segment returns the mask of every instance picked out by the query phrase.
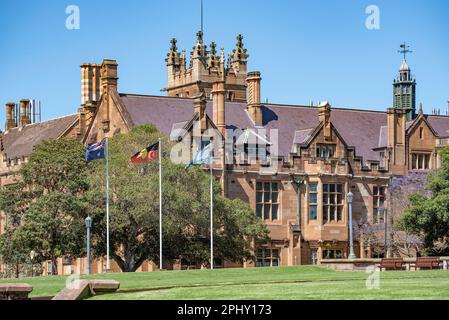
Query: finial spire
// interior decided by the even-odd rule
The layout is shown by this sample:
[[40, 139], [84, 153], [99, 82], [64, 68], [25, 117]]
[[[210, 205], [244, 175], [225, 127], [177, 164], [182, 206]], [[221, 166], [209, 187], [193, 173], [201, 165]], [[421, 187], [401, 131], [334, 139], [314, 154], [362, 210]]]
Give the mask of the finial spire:
[[402, 54], [403, 54], [404, 58], [404, 61], [406, 61], [406, 57], [407, 53], [411, 53], [414, 51], [409, 50], [410, 46], [408, 45], [404, 42], [404, 43], [400, 45], [401, 50], [397, 51]]
[[420, 103], [419, 108], [419, 115], [423, 115], [423, 107], [422, 103]]
[[200, 44], [204, 43], [203, 42], [203, 31], [198, 31], [196, 35], [197, 37], [197, 42]]
[[216, 43], [214, 42], [213, 41], [210, 45], [211, 50], [210, 53], [213, 57], [214, 56], [216, 55]]
[[171, 45], [171, 49], [169, 49], [173, 52], [176, 52], [177, 50], [177, 42], [176, 38], [172, 38], [171, 42], [170, 40]]

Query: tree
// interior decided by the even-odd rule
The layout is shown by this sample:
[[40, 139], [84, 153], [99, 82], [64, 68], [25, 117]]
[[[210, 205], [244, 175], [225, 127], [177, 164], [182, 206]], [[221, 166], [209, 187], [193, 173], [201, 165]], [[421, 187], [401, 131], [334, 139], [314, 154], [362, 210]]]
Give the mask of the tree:
[[449, 254], [449, 159], [449, 148], [445, 148], [440, 153], [442, 164], [441, 169], [429, 175], [425, 194], [414, 193], [410, 197], [411, 206], [406, 210], [404, 216], [398, 221], [398, 225], [409, 233], [423, 238], [424, 249], [423, 253], [427, 255], [444, 255]]
[[5, 216], [4, 232], [0, 237], [0, 256], [2, 263], [6, 266], [6, 270], [5, 274], [7, 277], [12, 276], [18, 278], [28, 269], [29, 259], [29, 251], [15, 231], [21, 225], [25, 211], [27, 210], [30, 200], [33, 196], [33, 193], [26, 190], [23, 183], [17, 183], [19, 184], [10, 185], [0, 189], [0, 206]]
[[[209, 256], [209, 176], [199, 168], [185, 170], [182, 166], [173, 164], [166, 156], [171, 145], [167, 138], [162, 136], [154, 126], [148, 125], [134, 128], [128, 135], [118, 135], [109, 140], [110, 200], [110, 234], [111, 256], [123, 272], [135, 272], [145, 260], [159, 261], [159, 187], [158, 160], [144, 165], [130, 165], [129, 158], [137, 151], [142, 149], [150, 143], [156, 143], [161, 136], [163, 143], [163, 223], [164, 259], [183, 259], [192, 263], [207, 263]], [[217, 257], [233, 260], [240, 260], [249, 255], [248, 243], [254, 238], [266, 237], [267, 233], [266, 229], [246, 204], [236, 200], [232, 201], [221, 197], [219, 185], [214, 184], [215, 204], [215, 227], [217, 231], [216, 248]], [[104, 256], [106, 247], [105, 198], [105, 161], [97, 161], [94, 165], [90, 179], [91, 188], [88, 197], [90, 202], [89, 211], [94, 223], [93, 231], [95, 235], [94, 251], [97, 256]]]
[[21, 172], [25, 189], [30, 190], [31, 196], [27, 197], [28, 203], [20, 225], [15, 228], [14, 236], [29, 251], [34, 250], [36, 254], [36, 262], [51, 261], [53, 274], [57, 274], [57, 258], [66, 256], [71, 257], [76, 257], [83, 254], [84, 243], [83, 239], [84, 231], [83, 221], [85, 216], [85, 206], [83, 200], [83, 194], [87, 189], [88, 164], [85, 159], [84, 145], [74, 140], [61, 139], [48, 141], [36, 146], [27, 163], [22, 167]]
[[[385, 204], [387, 222], [379, 223], [371, 220], [366, 216], [354, 222], [355, 236], [366, 245], [370, 247], [375, 256], [382, 256], [388, 250], [392, 256], [414, 256], [420, 249], [422, 245], [422, 240], [420, 236], [407, 233], [401, 226], [395, 223], [401, 220], [405, 212], [410, 207], [410, 196], [416, 193], [424, 195], [428, 193], [425, 188], [427, 181], [427, 173], [411, 172], [404, 177], [394, 177], [391, 181], [387, 198]], [[387, 248], [384, 247], [387, 243]]]

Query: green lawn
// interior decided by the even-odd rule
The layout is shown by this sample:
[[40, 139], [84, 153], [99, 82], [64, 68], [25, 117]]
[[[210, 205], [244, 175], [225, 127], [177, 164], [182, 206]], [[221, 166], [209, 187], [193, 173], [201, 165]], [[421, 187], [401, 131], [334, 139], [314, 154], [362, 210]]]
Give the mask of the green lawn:
[[[380, 276], [380, 288], [371, 290], [366, 288], [366, 281], [369, 275], [363, 272], [337, 272], [319, 267], [303, 266], [286, 268], [240, 269], [181, 271], [174, 271], [147, 273], [95, 275], [90, 279], [114, 279], [121, 283], [120, 293], [112, 295], [97, 296], [93, 299], [130, 299], [134, 300], [165, 299], [227, 299], [234, 300], [257, 299], [360, 299], [364, 300], [383, 299], [449, 299], [449, 271], [383, 272]], [[31, 297], [53, 296], [65, 286], [66, 277], [51, 277], [47, 278], [13, 280], [0, 282], [18, 282], [31, 284], [35, 288]]]

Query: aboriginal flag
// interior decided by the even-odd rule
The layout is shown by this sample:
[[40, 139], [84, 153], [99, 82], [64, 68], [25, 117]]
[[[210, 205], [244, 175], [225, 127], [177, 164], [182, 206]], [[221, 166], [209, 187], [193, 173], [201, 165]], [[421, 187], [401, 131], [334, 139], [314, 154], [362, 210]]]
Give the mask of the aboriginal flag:
[[149, 163], [149, 162], [157, 160], [159, 155], [159, 142], [152, 145], [149, 145], [148, 147], [137, 153], [131, 158], [131, 163], [136, 164], [142, 164]]

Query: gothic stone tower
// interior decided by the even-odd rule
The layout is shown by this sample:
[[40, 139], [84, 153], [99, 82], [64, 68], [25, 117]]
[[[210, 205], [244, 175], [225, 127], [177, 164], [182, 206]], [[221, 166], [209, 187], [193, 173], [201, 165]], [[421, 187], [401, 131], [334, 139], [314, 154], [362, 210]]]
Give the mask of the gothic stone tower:
[[407, 121], [411, 121], [415, 117], [416, 113], [416, 80], [412, 78], [411, 70], [405, 59], [404, 59], [399, 71], [398, 77], [394, 80], [393, 85], [393, 93], [394, 99], [393, 104], [395, 109], [400, 109], [406, 111]]
[[163, 90], [167, 91], [168, 96], [192, 98], [198, 96], [203, 90], [208, 98], [211, 96], [213, 83], [220, 81], [225, 81], [226, 99], [232, 101], [246, 101], [247, 60], [249, 56], [246, 49], [244, 47], [242, 34], [237, 36], [237, 43], [232, 55], [229, 52], [227, 62], [226, 61], [223, 47], [219, 56], [217, 52], [217, 46], [213, 41], [210, 45], [210, 51], [204, 43], [202, 31], [197, 33], [196, 43], [190, 55], [190, 63], [187, 67], [186, 55], [186, 51], [182, 50], [181, 55], [178, 51], [176, 38], [171, 40], [171, 47], [166, 59], [168, 74], [168, 87]]

